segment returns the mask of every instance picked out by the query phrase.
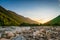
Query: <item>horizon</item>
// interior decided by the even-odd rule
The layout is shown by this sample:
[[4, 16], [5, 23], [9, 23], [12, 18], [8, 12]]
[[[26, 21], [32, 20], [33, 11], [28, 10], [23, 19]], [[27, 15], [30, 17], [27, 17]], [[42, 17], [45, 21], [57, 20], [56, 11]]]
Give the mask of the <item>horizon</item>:
[[60, 11], [59, 13], [60, 9], [60, 7], [59, 0], [22, 0], [24, 1], [20, 0], [9, 0], [3, 1], [5, 0], [0, 0], [0, 5], [7, 9], [8, 10], [10, 10], [16, 12], [16, 13], [25, 17], [27, 17], [33, 20], [43, 24], [44, 23], [58, 16], [59, 14], [60, 16]]

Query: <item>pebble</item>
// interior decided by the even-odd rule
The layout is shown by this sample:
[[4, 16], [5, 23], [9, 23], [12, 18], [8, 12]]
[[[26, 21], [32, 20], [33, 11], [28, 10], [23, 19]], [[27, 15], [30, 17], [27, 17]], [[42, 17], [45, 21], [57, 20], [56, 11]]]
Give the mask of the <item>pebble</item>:
[[[0, 37], [0, 40], [12, 40], [10, 39], [15, 40], [60, 40], [60, 27], [40, 27], [42, 28], [38, 27], [34, 27], [28, 30], [25, 30], [28, 28], [24, 29], [26, 28], [22, 28], [22, 32], [19, 32], [17, 29], [15, 33], [14, 33], [11, 31], [4, 31], [6, 32], [2, 34], [4, 34], [3, 37]], [[8, 39], [9, 38], [6, 37], [13, 37]], [[19, 28], [19, 27], [18, 26], [18, 28]], [[21, 28], [20, 27], [20, 29], [21, 29]]]

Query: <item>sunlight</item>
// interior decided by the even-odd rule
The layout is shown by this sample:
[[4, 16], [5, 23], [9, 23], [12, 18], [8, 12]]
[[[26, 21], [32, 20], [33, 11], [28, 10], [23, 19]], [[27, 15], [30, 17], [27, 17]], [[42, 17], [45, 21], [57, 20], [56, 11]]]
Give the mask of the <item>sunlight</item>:
[[42, 24], [46, 23], [48, 20], [39, 19], [41, 20], [37, 19], [38, 20], [34, 20]]
[[47, 18], [31, 18], [31, 17], [29, 18], [39, 23], [43, 24], [53, 19], [54, 18], [56, 18], [51, 16]]
[[35, 18], [30, 18], [33, 20], [38, 22], [39, 23], [43, 24], [49, 21], [49, 19], [45, 19]]

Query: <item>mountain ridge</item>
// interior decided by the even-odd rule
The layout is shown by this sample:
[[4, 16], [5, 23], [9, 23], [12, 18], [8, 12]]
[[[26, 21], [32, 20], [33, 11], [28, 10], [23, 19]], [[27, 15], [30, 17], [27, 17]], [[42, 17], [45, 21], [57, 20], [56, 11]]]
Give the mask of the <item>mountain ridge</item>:
[[16, 13], [12, 11], [8, 10], [7, 10], [1, 6], [0, 7], [0, 25], [7, 26], [12, 25], [10, 26], [15, 26], [13, 25], [17, 26], [24, 22], [27, 23], [32, 24], [36, 23], [34, 24], [38, 24], [39, 23], [30, 19], [29, 20], [25, 17], [21, 15], [19, 15]]
[[60, 15], [58, 15], [58, 16], [54, 18], [46, 23], [44, 24], [51, 25], [58, 25], [56, 26], [60, 25]]

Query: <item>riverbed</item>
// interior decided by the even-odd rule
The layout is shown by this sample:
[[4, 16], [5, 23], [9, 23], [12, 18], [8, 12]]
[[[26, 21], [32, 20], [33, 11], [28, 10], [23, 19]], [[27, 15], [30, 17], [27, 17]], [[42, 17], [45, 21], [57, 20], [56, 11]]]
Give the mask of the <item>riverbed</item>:
[[5, 28], [0, 27], [0, 40], [60, 40], [60, 26], [33, 26], [35, 27], [31, 26], [33, 27], [28, 26], [26, 27], [22, 26], [24, 27], [16, 26], [11, 26], [7, 27], [3, 27]]

